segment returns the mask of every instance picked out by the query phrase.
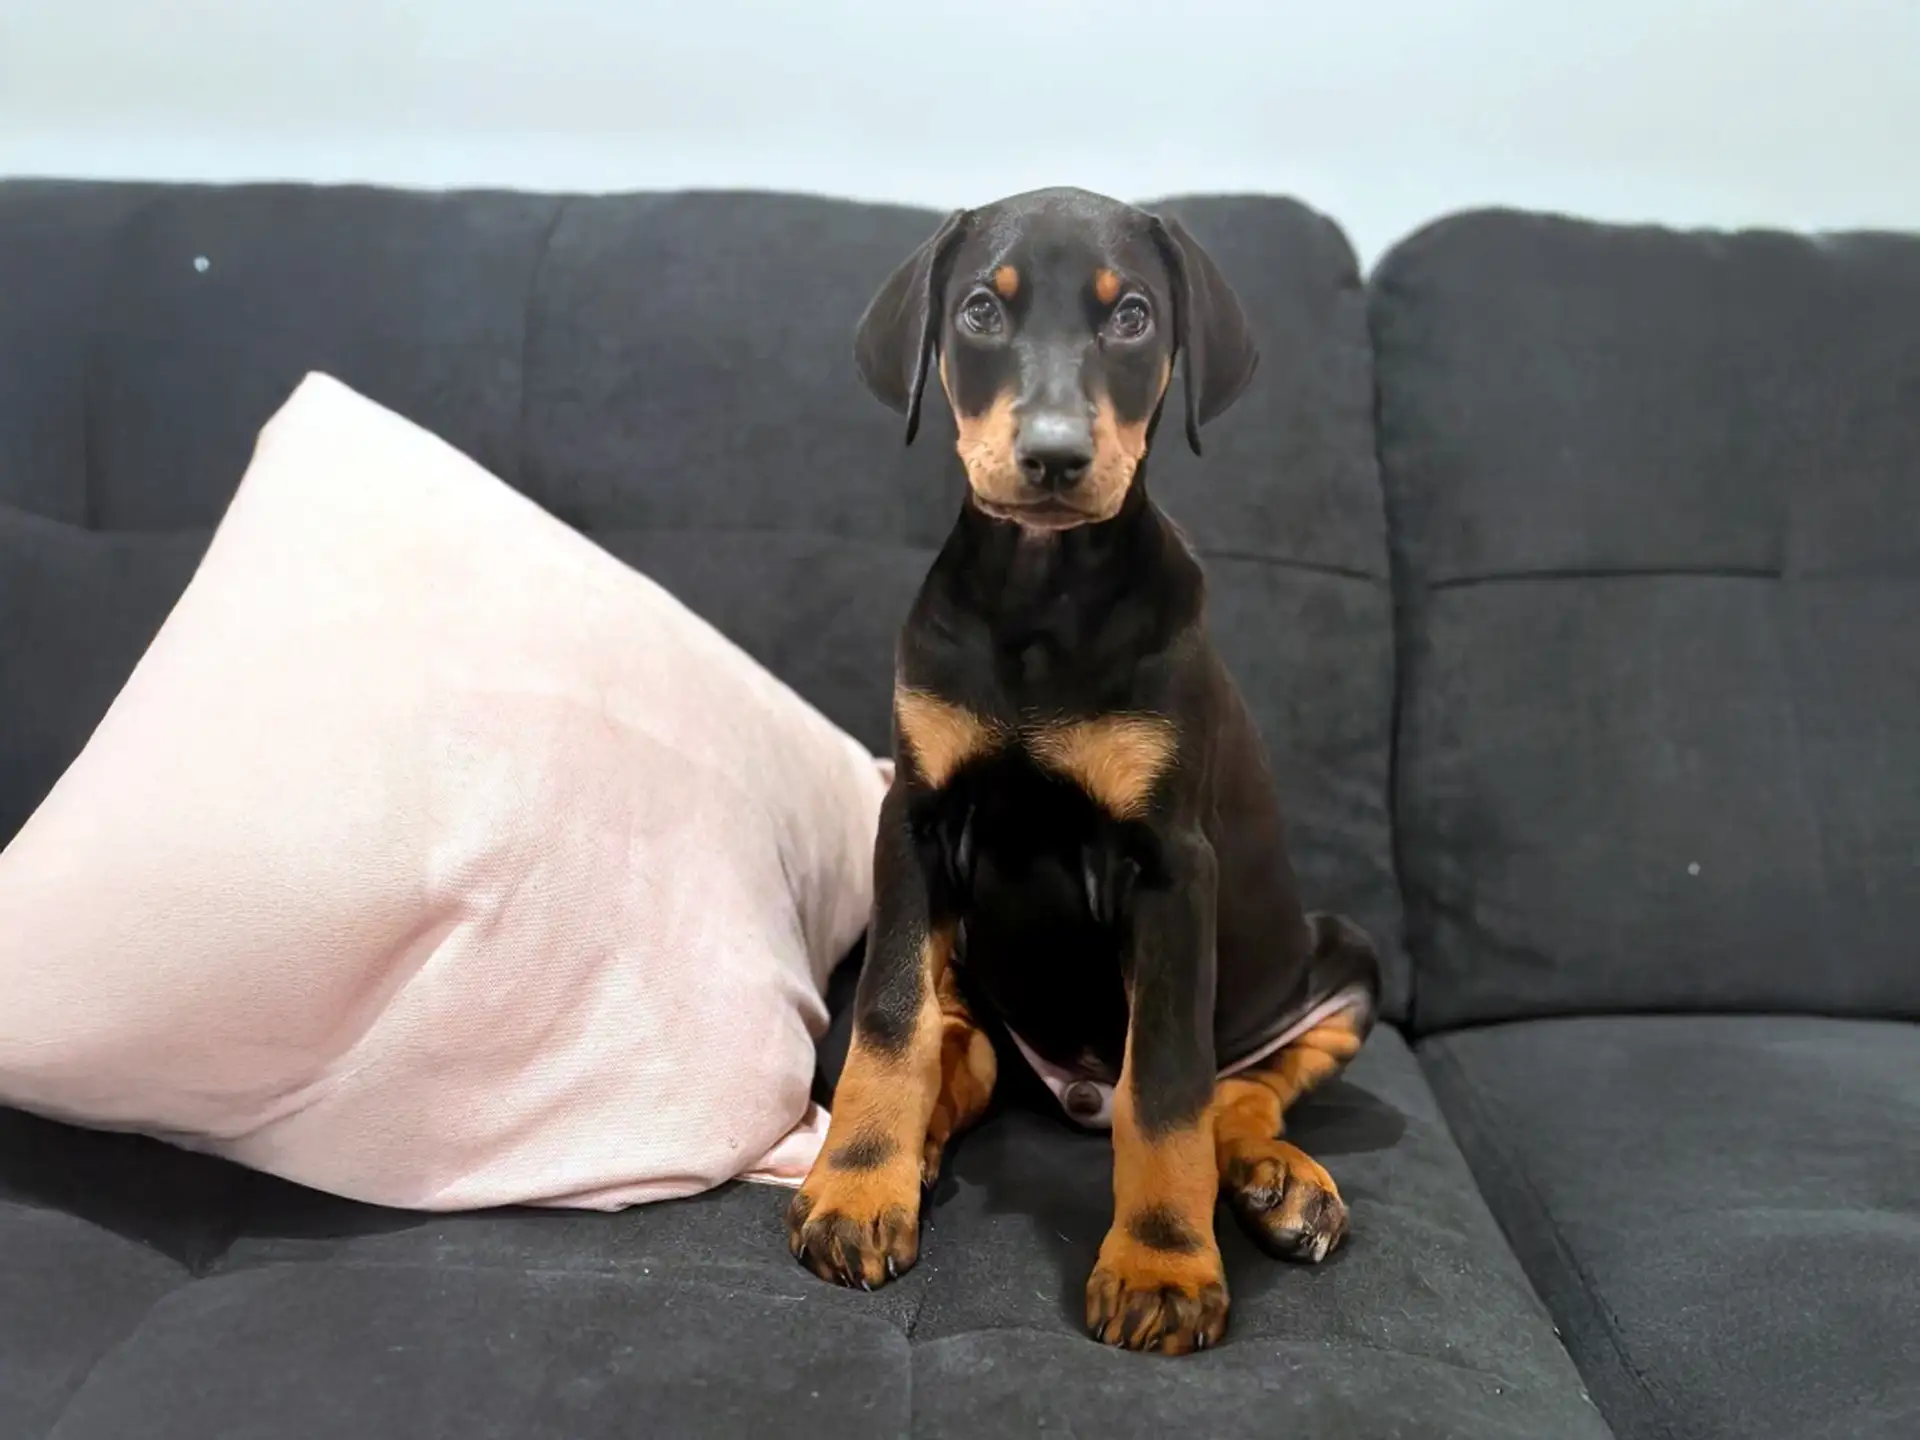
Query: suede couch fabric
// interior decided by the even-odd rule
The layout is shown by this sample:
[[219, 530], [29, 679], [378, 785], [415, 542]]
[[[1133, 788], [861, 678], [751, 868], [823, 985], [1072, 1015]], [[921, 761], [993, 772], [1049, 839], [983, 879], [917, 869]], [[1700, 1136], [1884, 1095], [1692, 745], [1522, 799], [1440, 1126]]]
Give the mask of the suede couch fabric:
[[1421, 1030], [1499, 1019], [1609, 1010], [1804, 1010], [1847, 1015], [1920, 1018], [1920, 500], [1920, 242], [1895, 236], [1691, 235], [1486, 212], [1443, 221], [1398, 245], [1372, 277], [1382, 459], [1398, 584], [1401, 710], [1394, 809]]
[[[872, 291], [940, 222], [933, 212], [764, 195], [527, 196], [290, 187], [121, 186], [22, 181], [0, 184], [0, 274], [27, 277], [0, 298], [0, 369], [23, 387], [0, 414], [0, 685], [9, 700], [0, 752], [0, 843], [13, 834], [77, 751], [165, 615], [244, 471], [256, 432], [308, 370], [320, 370], [431, 431], [662, 584], [870, 748], [886, 749], [893, 640], [961, 500], [950, 418], [934, 403], [916, 446], [904, 449], [900, 419], [861, 389], [851, 359], [851, 331]], [[1175, 424], [1153, 456], [1153, 488], [1210, 558], [1215, 634], [1272, 746], [1308, 902], [1355, 915], [1387, 947], [1387, 1013], [1399, 1014], [1407, 987], [1386, 805], [1393, 679], [1384, 517], [1371, 439], [1372, 379], [1362, 290], [1350, 247], [1335, 225], [1295, 204], [1271, 199], [1195, 199], [1176, 208], [1235, 280], [1263, 344], [1263, 367], [1241, 404], [1209, 429], [1204, 463], [1185, 453]]]
[[1664, 1017], [1548, 1019], [1465, 1031], [1426, 1040], [1421, 1054], [1469, 1161], [1621, 1440], [1777, 1436], [1830, 1440], [1920, 1435], [1920, 1026], [1895, 1022], [1801, 1017]]
[[784, 1193], [751, 1184], [617, 1214], [499, 1212], [444, 1216], [369, 1209], [130, 1137], [69, 1132], [28, 1116], [0, 1116], [0, 1436], [71, 1439], [295, 1434], [315, 1440], [402, 1437], [819, 1434], [884, 1437], [1043, 1433], [1513, 1437], [1604, 1437], [1609, 1433], [1476, 1189], [1411, 1052], [1384, 1027], [1346, 1076], [1301, 1110], [1294, 1133], [1338, 1175], [1354, 1208], [1354, 1239], [1317, 1271], [1269, 1261], [1220, 1216], [1235, 1305], [1227, 1343], [1189, 1363], [1108, 1351], [1077, 1331], [1084, 1282], [1110, 1217], [1108, 1144], [1040, 1111], [1014, 1107], [962, 1141], [930, 1204], [919, 1266], [871, 1296], [824, 1285], [797, 1267], [784, 1249]]
[[1442, 221], [1397, 246], [1372, 277], [1380, 447], [1395, 571], [1400, 697], [1394, 813], [1423, 1061], [1476, 1175], [1617, 1434], [1634, 1437], [1901, 1436], [1920, 1431], [1920, 1028], [1920, 543], [1920, 241], [1896, 236], [1694, 235], [1490, 211]]
[[[1920, 242], [1885, 236], [1680, 235], [1494, 212], [1451, 218], [1406, 241], [1364, 287], [1335, 225], [1286, 201], [1207, 197], [1177, 207], [1249, 301], [1265, 357], [1253, 390], [1209, 432], [1204, 462], [1162, 443], [1151, 483], [1208, 558], [1217, 636], [1274, 751], [1308, 901], [1356, 913], [1387, 948], [1387, 1019], [1348, 1074], [1299, 1110], [1292, 1132], [1334, 1172], [1354, 1210], [1350, 1244], [1318, 1271], [1267, 1263], [1221, 1218], [1236, 1310], [1221, 1348], [1173, 1362], [1106, 1351], [1078, 1334], [1081, 1288], [1109, 1216], [1107, 1143], [1072, 1132], [1003, 1066], [1005, 1113], [962, 1142], [930, 1201], [920, 1266], [873, 1296], [820, 1285], [785, 1255], [779, 1193], [746, 1186], [615, 1215], [410, 1215], [349, 1204], [156, 1144], [0, 1113], [0, 1437], [407, 1436], [1160, 1434], [1523, 1437], [1908, 1436], [1916, 1430], [1916, 1226], [1920, 650], [1913, 646], [1920, 506]], [[751, 195], [575, 197], [0, 183], [0, 278], [0, 427], [0, 841], [12, 834], [80, 746], [186, 580], [264, 419], [305, 369], [321, 367], [434, 431], [668, 587], [870, 747], [884, 744], [891, 638], [958, 501], [940, 407], [916, 448], [853, 380], [848, 334], [866, 295], [938, 219], [929, 212]], [[852, 962], [835, 976], [821, 1090], [843, 1039]]]
[[[751, 194], [583, 197], [16, 182], [0, 185], [0, 275], [28, 280], [0, 287], [0, 368], [21, 380], [0, 412], [0, 841], [13, 834], [80, 748], [190, 575], [267, 419], [307, 370], [323, 370], [443, 438], [670, 590], [871, 748], [885, 746], [893, 634], [961, 499], [943, 411], [908, 450], [897, 418], [860, 390], [851, 361], [852, 326], [879, 281], [939, 222], [935, 213]], [[838, 1293], [805, 1275], [784, 1251], [780, 1193], [747, 1188], [603, 1218], [475, 1216], [433, 1225], [318, 1198], [164, 1148], [7, 1117], [0, 1136], [0, 1436], [271, 1433], [285, 1421], [344, 1435], [702, 1433], [944, 1434], [996, 1416], [1206, 1412], [1228, 1433], [1267, 1433], [1267, 1415], [1353, 1416], [1362, 1433], [1391, 1434], [1430, 1412], [1453, 1434], [1605, 1433], [1434, 1112], [1418, 1068], [1390, 1034], [1371, 1063], [1380, 1089], [1344, 1142], [1373, 1237], [1320, 1276], [1284, 1270], [1240, 1247], [1238, 1341], [1171, 1392], [1151, 1359], [1110, 1355], [1078, 1333], [1079, 1293], [1108, 1216], [1108, 1150], [1031, 1116], [979, 1141], [933, 1223], [956, 1232], [908, 1282], [873, 1298]], [[1217, 198], [1177, 207], [1237, 283], [1261, 335], [1265, 364], [1241, 405], [1209, 429], [1204, 464], [1169, 442], [1157, 453], [1152, 484], [1210, 560], [1216, 633], [1273, 748], [1309, 903], [1354, 913], [1383, 942], [1393, 1015], [1408, 991], [1386, 807], [1394, 679], [1385, 520], [1372, 444], [1372, 374], [1361, 279], [1338, 227], [1289, 201]]]

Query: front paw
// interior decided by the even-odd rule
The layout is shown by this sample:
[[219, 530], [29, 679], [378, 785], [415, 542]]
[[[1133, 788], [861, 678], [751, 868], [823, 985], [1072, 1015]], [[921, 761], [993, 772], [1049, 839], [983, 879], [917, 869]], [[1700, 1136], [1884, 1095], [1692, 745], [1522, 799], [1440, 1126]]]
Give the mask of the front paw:
[[1349, 1222], [1348, 1209], [1326, 1170], [1299, 1149], [1280, 1140], [1246, 1147], [1234, 1155], [1223, 1172], [1223, 1190], [1243, 1229], [1269, 1253], [1279, 1258], [1306, 1263], [1320, 1263], [1346, 1238]]
[[1180, 1355], [1218, 1343], [1225, 1330], [1229, 1300], [1221, 1256], [1210, 1238], [1188, 1250], [1154, 1249], [1117, 1226], [1107, 1235], [1087, 1288], [1086, 1321], [1090, 1335], [1104, 1343], [1128, 1349]]
[[835, 1173], [817, 1167], [790, 1203], [787, 1215], [788, 1248], [803, 1265], [824, 1280], [869, 1291], [906, 1272], [917, 1260], [919, 1193], [917, 1178], [910, 1174], [903, 1187], [896, 1178], [879, 1172]]

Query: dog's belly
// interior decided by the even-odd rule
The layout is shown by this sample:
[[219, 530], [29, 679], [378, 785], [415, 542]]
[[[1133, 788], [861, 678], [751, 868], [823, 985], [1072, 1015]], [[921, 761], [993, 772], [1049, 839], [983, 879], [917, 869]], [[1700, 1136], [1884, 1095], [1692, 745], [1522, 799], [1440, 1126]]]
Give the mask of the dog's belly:
[[[1129, 1013], [1122, 950], [1123, 924], [1135, 880], [1165, 884], [1162, 857], [1150, 826], [1116, 821], [1075, 784], [1039, 768], [1019, 750], [1011, 749], [968, 768], [933, 797], [920, 817], [928, 864], [942, 877], [943, 909], [957, 916], [955, 959], [963, 991], [979, 1018], [1004, 1033], [1074, 1121], [1096, 1129], [1110, 1124], [1112, 1097], [1125, 1055]], [[1222, 944], [1231, 951], [1216, 971], [1215, 1050], [1223, 1074], [1251, 1065], [1330, 1012], [1366, 998], [1339, 968], [1317, 967], [1291, 885], [1272, 885], [1263, 863], [1228, 864], [1238, 903], [1222, 916]]]
[[1118, 1077], [1124, 1053], [1128, 1010], [1117, 945], [1111, 932], [1061, 901], [1053, 885], [1029, 884], [997, 888], [992, 899], [968, 909], [961, 922], [957, 958], [966, 992], [977, 1002], [984, 1001], [1023, 1048], [1063, 1072], [1111, 1083]]
[[1118, 928], [1112, 918], [1111, 859], [1130, 839], [1074, 785], [1046, 774], [1017, 755], [963, 780], [944, 797], [951, 808], [947, 829], [959, 835], [954, 866], [960, 918], [955, 956], [965, 991], [976, 1006], [984, 1004], [1024, 1048], [1064, 1070], [1110, 1081], [1117, 1078], [1124, 1053], [1128, 1015]]

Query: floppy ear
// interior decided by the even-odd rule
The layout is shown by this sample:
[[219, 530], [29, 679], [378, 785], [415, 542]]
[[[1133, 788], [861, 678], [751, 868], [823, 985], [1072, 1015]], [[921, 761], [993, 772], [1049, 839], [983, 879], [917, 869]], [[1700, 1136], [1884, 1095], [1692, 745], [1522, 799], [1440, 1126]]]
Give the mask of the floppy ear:
[[1242, 394], [1257, 369], [1258, 354], [1244, 309], [1216, 263], [1176, 218], [1154, 219], [1154, 233], [1174, 284], [1176, 346], [1183, 356], [1187, 437], [1194, 454], [1201, 454], [1200, 428], [1228, 408]]
[[911, 444], [918, 427], [921, 396], [937, 343], [947, 264], [957, 241], [964, 234], [969, 213], [956, 210], [920, 248], [896, 269], [868, 305], [856, 332], [855, 359], [861, 375], [869, 390], [887, 406], [906, 415], [906, 443]]

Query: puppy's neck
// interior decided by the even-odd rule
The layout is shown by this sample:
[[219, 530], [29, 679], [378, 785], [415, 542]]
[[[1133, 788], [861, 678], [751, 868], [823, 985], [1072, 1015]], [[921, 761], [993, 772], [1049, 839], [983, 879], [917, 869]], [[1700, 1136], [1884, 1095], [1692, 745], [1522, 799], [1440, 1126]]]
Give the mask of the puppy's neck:
[[969, 496], [953, 537], [963, 555], [965, 585], [974, 608], [988, 617], [1029, 617], [1069, 605], [1088, 606], [1111, 603], [1127, 591], [1148, 582], [1142, 561], [1153, 549], [1162, 520], [1146, 494], [1143, 474], [1135, 479], [1118, 513], [1107, 520], [1056, 530], [1032, 528], [985, 514]]
[[1011, 695], [1023, 702], [1038, 702], [1065, 686], [1070, 691], [1157, 647], [1198, 616], [1203, 597], [1199, 565], [1173, 525], [1150, 499], [1140, 472], [1119, 512], [1109, 520], [1054, 532], [1037, 532], [988, 516], [969, 500], [929, 580], [941, 599], [983, 626], [995, 653], [994, 667]]

